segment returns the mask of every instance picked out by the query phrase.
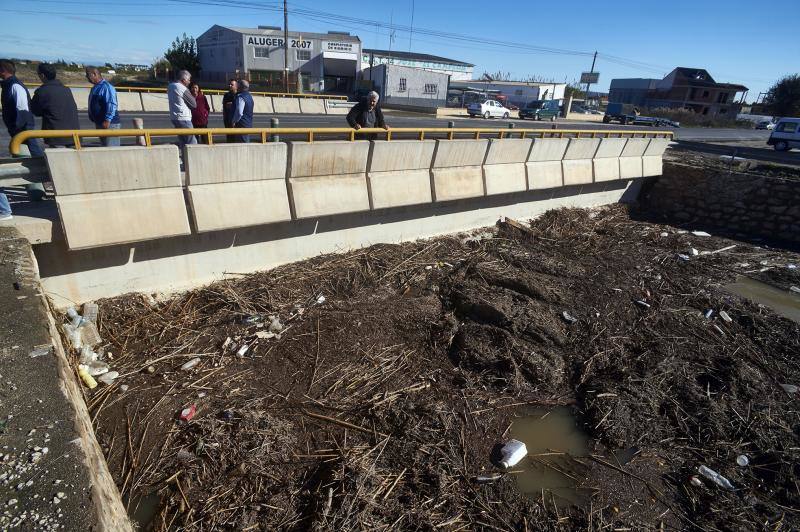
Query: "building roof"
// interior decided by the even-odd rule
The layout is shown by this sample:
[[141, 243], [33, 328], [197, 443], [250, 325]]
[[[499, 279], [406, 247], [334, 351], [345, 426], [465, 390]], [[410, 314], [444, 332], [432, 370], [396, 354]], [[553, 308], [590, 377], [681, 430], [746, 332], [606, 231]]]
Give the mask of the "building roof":
[[433, 55], [410, 52], [369, 49], [362, 49], [362, 54], [373, 54], [377, 56], [397, 59], [401, 59], [415, 61], [435, 62], [455, 65], [460, 66], [474, 67], [474, 64], [459, 61]]
[[696, 86], [707, 87], [723, 88], [740, 91], [745, 91], [749, 89], [747, 87], [739, 84], [723, 83], [716, 82], [707, 70], [699, 68], [681, 67], [677, 67], [672, 71], [685, 76], [688, 80], [690, 85]]
[[[349, 41], [360, 42], [359, 36], [349, 35], [342, 33], [322, 33], [306, 32], [290, 30], [289, 35], [298, 35], [309, 38], [336, 40], [339, 41]], [[220, 25], [220, 27], [242, 34], [261, 35], [275, 35], [277, 31], [282, 36], [282, 30], [258, 28], [251, 28], [227, 26]]]
[[522, 81], [511, 81], [493, 80], [493, 81], [483, 79], [479, 80], [465, 80], [453, 81], [450, 83], [461, 85], [469, 84], [474, 85], [479, 84], [519, 86], [529, 86], [536, 87], [541, 86], [566, 85], [565, 83], [557, 82], [544, 82]]

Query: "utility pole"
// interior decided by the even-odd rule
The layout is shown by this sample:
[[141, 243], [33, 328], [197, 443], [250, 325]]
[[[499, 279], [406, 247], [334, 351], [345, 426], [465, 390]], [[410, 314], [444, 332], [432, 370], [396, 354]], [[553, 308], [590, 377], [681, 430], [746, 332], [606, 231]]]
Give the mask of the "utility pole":
[[415, 2], [416, 1], [412, 0], [411, 25], [409, 35], [409, 52], [413, 51], [412, 50], [412, 46], [413, 28], [414, 20]]
[[288, 63], [289, 46], [288, 33], [288, 15], [287, 0], [284, 0], [283, 4], [284, 20], [284, 73], [283, 77], [284, 85], [284, 89], [287, 93], [289, 92], [288, 83], [288, 70], [289, 72]]
[[[584, 101], [584, 105], [588, 105], [589, 91], [590, 83], [587, 82], [586, 87], [586, 92]], [[597, 55], [597, 51], [595, 51], [593, 58], [592, 67], [591, 65], [590, 73], [593, 73], [594, 71], [596, 60]]]

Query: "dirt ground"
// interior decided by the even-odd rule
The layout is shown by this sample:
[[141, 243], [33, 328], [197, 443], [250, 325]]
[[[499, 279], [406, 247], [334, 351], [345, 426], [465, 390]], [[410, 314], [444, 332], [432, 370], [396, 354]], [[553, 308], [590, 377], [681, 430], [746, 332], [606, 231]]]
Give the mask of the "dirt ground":
[[[98, 437], [124, 498], [151, 529], [322, 530], [404, 529], [445, 530], [795, 530], [800, 528], [799, 398], [780, 384], [800, 384], [800, 326], [763, 307], [728, 294], [721, 287], [741, 274], [800, 286], [799, 255], [638, 221], [643, 215], [615, 206], [601, 209], [551, 211], [524, 228], [507, 223], [475, 232], [399, 245], [379, 245], [346, 254], [326, 256], [222, 282], [168, 299], [131, 295], [101, 302], [100, 329], [113, 367], [123, 375], [112, 385], [86, 393]], [[589, 455], [569, 458], [569, 474], [587, 496], [583, 506], [559, 505], [552, 494], [521, 494], [513, 470], [490, 482], [502, 470], [491, 462], [515, 420], [535, 409], [567, 406], [590, 439]], [[702, 464], [727, 477], [736, 489], [726, 491], [697, 474]], [[198, 413], [188, 422], [177, 420], [180, 410], [195, 405]], [[630, 462], [615, 459], [617, 449], [635, 455]], [[189, 371], [179, 367], [196, 356], [201, 361]], [[750, 458], [746, 468], [735, 463], [742, 453]]]

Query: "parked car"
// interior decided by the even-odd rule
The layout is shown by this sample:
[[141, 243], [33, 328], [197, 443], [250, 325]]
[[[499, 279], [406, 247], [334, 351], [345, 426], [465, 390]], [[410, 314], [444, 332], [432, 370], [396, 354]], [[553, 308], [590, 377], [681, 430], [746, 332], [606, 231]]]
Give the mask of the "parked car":
[[755, 129], [758, 130], [773, 130], [775, 127], [775, 123], [769, 120], [764, 120], [757, 122], [755, 125]]
[[497, 117], [507, 119], [510, 115], [510, 110], [502, 105], [500, 102], [493, 100], [486, 100], [482, 103], [476, 103], [470, 104], [467, 108], [468, 114], [472, 117], [481, 116], [487, 119], [493, 117]]
[[781, 118], [774, 127], [767, 142], [768, 145], [772, 145], [776, 151], [787, 151], [793, 148], [800, 148], [800, 118]]
[[590, 114], [589, 110], [586, 108], [582, 106], [578, 105], [573, 105], [570, 111], [571, 113], [582, 114]]
[[519, 114], [520, 119], [530, 118], [536, 120], [548, 119], [552, 121], [556, 120], [560, 113], [560, 107], [557, 100], [533, 100], [527, 104], [524, 108], [520, 109]]

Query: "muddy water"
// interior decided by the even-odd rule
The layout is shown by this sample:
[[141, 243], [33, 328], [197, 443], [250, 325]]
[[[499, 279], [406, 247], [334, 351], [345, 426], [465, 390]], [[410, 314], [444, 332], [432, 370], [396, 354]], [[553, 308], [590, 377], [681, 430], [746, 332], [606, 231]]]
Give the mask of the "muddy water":
[[800, 324], [800, 295], [789, 291], [780, 289], [770, 285], [752, 279], [748, 277], [741, 276], [737, 278], [736, 282], [725, 286], [724, 290], [748, 299], [756, 303], [762, 304], [770, 308], [776, 313]]
[[520, 490], [538, 499], [544, 495], [548, 504], [552, 500], [562, 507], [571, 504], [582, 505], [588, 500], [589, 492], [575, 488], [582, 475], [580, 465], [569, 457], [587, 456], [588, 450], [588, 438], [578, 427], [568, 408], [561, 409], [534, 411], [529, 416], [514, 420], [511, 431], [512, 437], [525, 443], [528, 450], [528, 457], [514, 467], [511, 471], [518, 471], [516, 478]]

